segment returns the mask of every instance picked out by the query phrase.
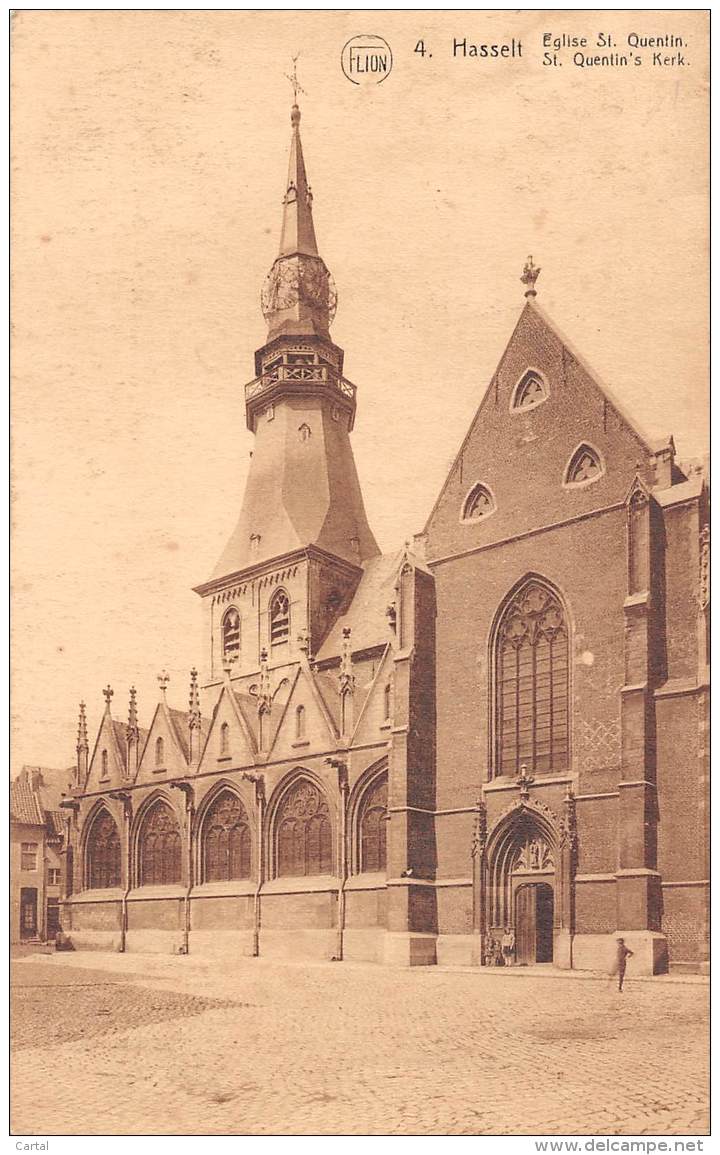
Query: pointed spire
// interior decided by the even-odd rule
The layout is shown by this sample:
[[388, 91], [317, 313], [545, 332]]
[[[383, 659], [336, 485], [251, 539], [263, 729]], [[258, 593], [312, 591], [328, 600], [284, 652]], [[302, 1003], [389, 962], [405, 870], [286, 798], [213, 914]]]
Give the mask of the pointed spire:
[[83, 788], [86, 782], [88, 767], [88, 756], [89, 750], [87, 730], [86, 709], [84, 700], [79, 707], [78, 734], [76, 752], [77, 750], [76, 773], [76, 784], [79, 788]]
[[258, 693], [257, 698], [259, 713], [269, 713], [272, 705], [272, 695], [268, 665], [268, 655], [267, 650], [263, 648], [260, 654], [260, 673]]
[[339, 681], [339, 691], [341, 695], [353, 692], [355, 680], [353, 673], [351, 650], [351, 627], [344, 627], [342, 631], [342, 648]]
[[133, 777], [138, 768], [139, 748], [139, 733], [136, 697], [137, 692], [135, 687], [131, 686], [129, 692], [129, 701], [127, 735], [127, 762], [126, 771], [128, 776]]
[[199, 728], [201, 724], [201, 717], [200, 700], [198, 686], [198, 671], [194, 666], [190, 672], [189, 716], [189, 726], [192, 728]]
[[133, 737], [137, 740], [138, 734], [138, 725], [137, 704], [136, 700], [137, 692], [135, 687], [131, 686], [129, 692], [128, 727], [128, 738]]
[[296, 93], [302, 90], [297, 80], [295, 57], [293, 77], [289, 77], [294, 89], [294, 101], [291, 111], [291, 142], [287, 182], [283, 202], [283, 214], [279, 252], [264, 285], [261, 298], [263, 313], [268, 323], [270, 339], [280, 334], [297, 335], [318, 335], [328, 339], [328, 331], [334, 317], [337, 299], [333, 279], [318, 252], [312, 213], [313, 197], [308, 181], [299, 129], [301, 115]]

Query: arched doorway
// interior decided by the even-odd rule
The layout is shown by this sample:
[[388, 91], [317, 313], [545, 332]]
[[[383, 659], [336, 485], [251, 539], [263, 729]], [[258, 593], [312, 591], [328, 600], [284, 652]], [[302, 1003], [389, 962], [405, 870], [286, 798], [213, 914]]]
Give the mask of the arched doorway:
[[532, 965], [536, 963], [551, 963], [553, 958], [554, 893], [551, 885], [543, 882], [535, 883], [524, 882], [515, 890], [515, 917], [516, 961], [518, 965]]

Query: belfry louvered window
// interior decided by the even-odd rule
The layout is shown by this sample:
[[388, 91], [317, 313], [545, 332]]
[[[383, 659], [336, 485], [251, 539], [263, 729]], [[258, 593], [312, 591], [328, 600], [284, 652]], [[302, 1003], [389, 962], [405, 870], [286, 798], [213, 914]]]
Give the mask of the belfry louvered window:
[[239, 612], [232, 606], [225, 614], [223, 618], [222, 633], [223, 656], [231, 661], [236, 659], [240, 650], [240, 632], [241, 626]]
[[139, 852], [140, 863], [139, 878], [140, 885], [157, 885], [181, 882], [181, 841], [179, 823], [174, 813], [166, 803], [159, 801], [151, 807], [144, 820], [140, 837]]
[[103, 809], [93, 820], [86, 843], [86, 885], [88, 889], [102, 889], [121, 886], [121, 846], [117, 825], [109, 813]]
[[513, 597], [502, 614], [496, 634], [496, 734], [495, 773], [505, 775], [518, 775], [525, 764], [530, 772], [543, 773], [567, 769], [569, 745], [568, 631], [562, 606], [557, 596], [541, 582], [530, 579]]
[[251, 874], [251, 833], [247, 813], [240, 799], [231, 790], [223, 790], [211, 805], [204, 824], [204, 882], [225, 881], [249, 878]]
[[269, 609], [270, 625], [270, 636], [271, 646], [288, 641], [290, 629], [290, 609], [288, 597], [284, 590], [278, 590], [271, 600]]

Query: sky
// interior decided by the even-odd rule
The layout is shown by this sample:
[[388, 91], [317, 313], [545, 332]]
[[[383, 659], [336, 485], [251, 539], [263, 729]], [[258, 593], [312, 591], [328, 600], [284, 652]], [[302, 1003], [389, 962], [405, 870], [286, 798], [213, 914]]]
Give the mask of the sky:
[[[26, 763], [68, 767], [74, 761], [78, 703], [85, 699], [93, 735], [103, 710], [102, 686], [113, 685], [115, 716], [126, 719], [128, 686], [137, 685], [141, 722], [148, 724], [158, 697], [157, 673], [169, 670], [169, 702], [186, 707], [190, 666], [207, 664], [199, 601], [191, 587], [208, 578], [236, 521], [253, 441], [244, 419], [243, 388], [265, 336], [259, 292], [277, 251], [290, 135], [290, 59], [299, 53], [303, 138], [319, 248], [338, 285], [339, 305], [332, 336], [346, 351], [345, 373], [359, 388], [353, 443], [370, 522], [382, 549], [393, 549], [422, 528], [524, 304], [520, 273], [530, 252], [541, 269], [537, 299], [643, 430], [653, 437], [673, 432], [680, 461], [707, 449], [707, 18], [704, 12], [415, 12], [33, 11], [13, 17], [13, 272], [12, 490], [13, 588], [12, 773]], [[681, 33], [687, 42], [687, 67], [603, 69], [542, 66], [543, 33], [594, 35], [610, 21], [613, 35]], [[341, 47], [369, 21], [393, 48], [393, 71], [380, 86], [352, 86], [340, 68]], [[521, 40], [524, 57], [513, 61], [453, 57], [454, 38], [474, 42]]]

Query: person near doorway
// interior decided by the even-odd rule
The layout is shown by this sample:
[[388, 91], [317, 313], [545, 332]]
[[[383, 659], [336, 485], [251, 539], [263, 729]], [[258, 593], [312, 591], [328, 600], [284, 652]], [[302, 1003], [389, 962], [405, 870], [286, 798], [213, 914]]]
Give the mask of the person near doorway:
[[510, 966], [514, 964], [515, 948], [515, 935], [512, 927], [506, 927], [502, 939], [502, 951], [505, 965]]
[[618, 977], [618, 990], [622, 993], [625, 973], [628, 958], [633, 956], [634, 953], [626, 946], [623, 938], [617, 938], [616, 968]]

